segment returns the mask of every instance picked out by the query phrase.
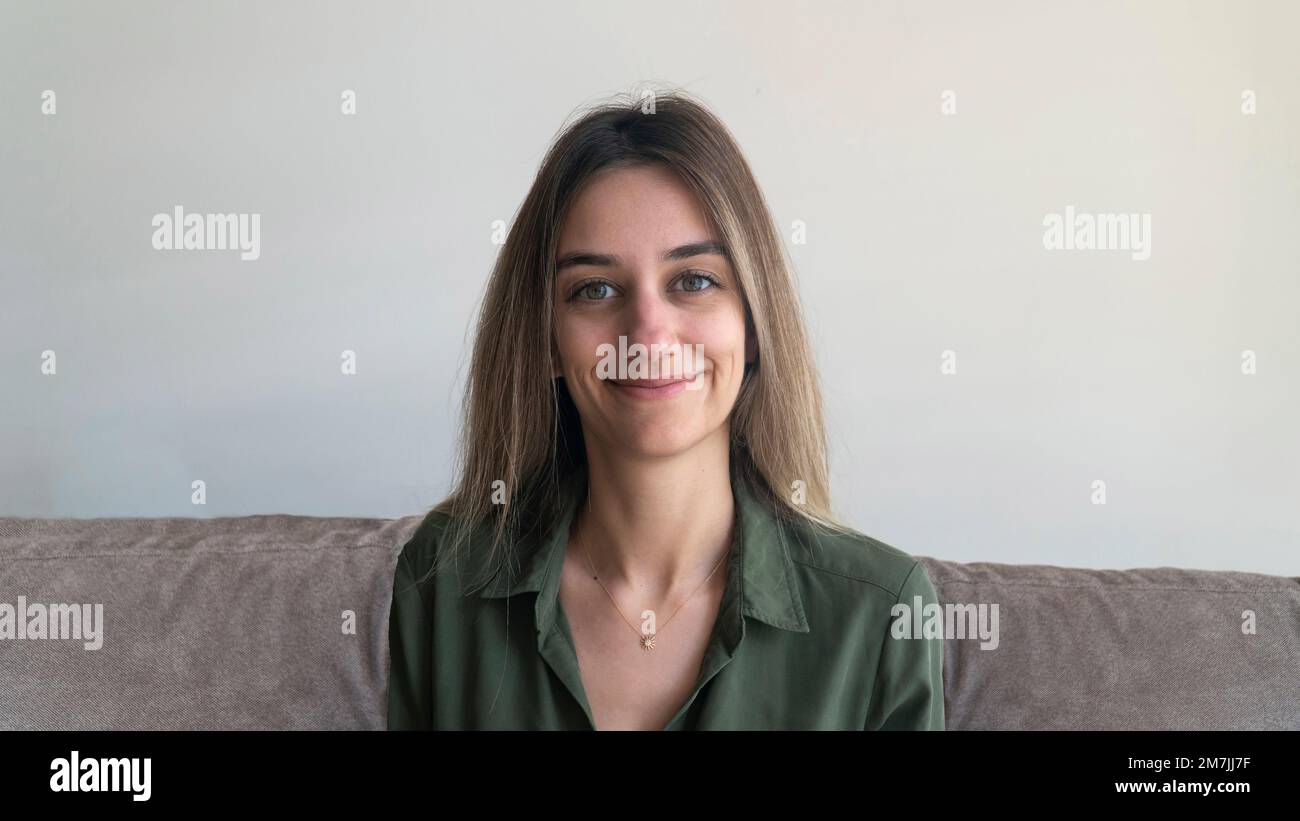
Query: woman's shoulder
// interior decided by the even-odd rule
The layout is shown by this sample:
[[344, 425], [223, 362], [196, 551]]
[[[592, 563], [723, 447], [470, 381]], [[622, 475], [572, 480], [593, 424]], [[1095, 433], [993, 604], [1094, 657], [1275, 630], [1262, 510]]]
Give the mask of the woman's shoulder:
[[472, 582], [480, 581], [488, 563], [487, 550], [491, 541], [490, 534], [482, 523], [466, 526], [462, 520], [442, 506], [431, 510], [426, 514], [401, 549], [398, 561], [415, 578], [423, 580], [441, 580], [438, 586], [463, 592], [473, 586]]
[[401, 549], [399, 561], [407, 562], [413, 570], [425, 570], [432, 564], [451, 522], [451, 516], [445, 510], [433, 509], [426, 514]]
[[935, 595], [924, 564], [920, 558], [893, 545], [844, 525], [838, 528], [811, 520], [801, 520], [787, 528], [787, 546], [795, 566], [804, 568], [805, 572], [840, 579], [844, 585], [863, 587], [863, 592], [876, 592], [896, 601], [906, 599], [915, 593], [929, 599]]

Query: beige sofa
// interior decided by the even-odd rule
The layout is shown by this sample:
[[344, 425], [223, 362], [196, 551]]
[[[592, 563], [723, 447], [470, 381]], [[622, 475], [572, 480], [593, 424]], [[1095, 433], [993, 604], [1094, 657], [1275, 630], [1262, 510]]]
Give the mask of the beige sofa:
[[[421, 517], [392, 520], [274, 515], [207, 519], [0, 519], [0, 604], [103, 605], [98, 642], [68, 638], [0, 639], [0, 729], [381, 729], [385, 726], [388, 616], [394, 563]], [[1300, 729], [1300, 578], [1168, 568], [1117, 571], [979, 563], [968, 564], [924, 559], [943, 604], [999, 606], [997, 648], [975, 637], [945, 641], [945, 697], [948, 729]], [[58, 633], [71, 635], [70, 610], [62, 608]]]

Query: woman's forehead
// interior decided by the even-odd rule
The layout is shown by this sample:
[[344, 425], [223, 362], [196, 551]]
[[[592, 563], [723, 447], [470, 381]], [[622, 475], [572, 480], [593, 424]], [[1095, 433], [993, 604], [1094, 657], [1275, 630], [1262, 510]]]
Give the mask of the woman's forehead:
[[569, 208], [558, 238], [557, 257], [580, 249], [616, 255], [658, 256], [681, 245], [702, 240], [717, 240], [705, 212], [691, 190], [672, 171], [658, 167], [615, 168], [600, 175], [581, 190]]

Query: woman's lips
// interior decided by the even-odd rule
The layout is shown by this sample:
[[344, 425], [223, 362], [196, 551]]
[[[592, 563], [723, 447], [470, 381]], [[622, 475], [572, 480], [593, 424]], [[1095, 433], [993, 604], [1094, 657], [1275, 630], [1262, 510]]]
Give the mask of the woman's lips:
[[646, 399], [668, 398], [677, 395], [686, 389], [691, 380], [685, 379], [636, 379], [634, 380], [607, 380], [615, 389], [624, 394], [632, 397]]

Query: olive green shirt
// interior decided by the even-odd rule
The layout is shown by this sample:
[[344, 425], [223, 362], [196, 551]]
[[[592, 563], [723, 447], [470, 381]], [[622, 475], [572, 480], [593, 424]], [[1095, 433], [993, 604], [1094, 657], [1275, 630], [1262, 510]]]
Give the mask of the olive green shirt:
[[[900, 550], [858, 533], [842, 534], [805, 521], [782, 519], [733, 479], [736, 518], [725, 590], [693, 691], [664, 729], [944, 729], [942, 638], [892, 638], [893, 606], [938, 603], [924, 565]], [[595, 729], [572, 637], [558, 594], [570, 522], [586, 488], [585, 468], [565, 478], [562, 507], [548, 536], [523, 545], [513, 584], [503, 568], [484, 589], [472, 593], [458, 563], [423, 582], [448, 521], [444, 513], [431, 513], [400, 553], [395, 572], [389, 629], [388, 729]]]

